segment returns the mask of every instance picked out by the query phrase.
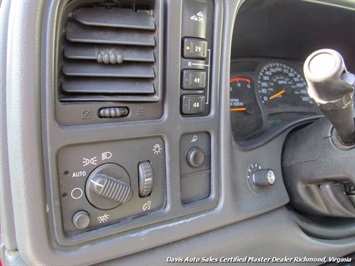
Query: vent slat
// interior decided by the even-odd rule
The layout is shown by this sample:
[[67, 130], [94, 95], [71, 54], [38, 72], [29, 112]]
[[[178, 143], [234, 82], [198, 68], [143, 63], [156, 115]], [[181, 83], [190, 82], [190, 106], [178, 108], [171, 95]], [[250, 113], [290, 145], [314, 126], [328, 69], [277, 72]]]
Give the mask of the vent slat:
[[87, 61], [81, 62], [73, 61], [75, 62], [67, 61], [63, 64], [62, 72], [67, 76], [90, 77], [110, 77], [143, 78], [154, 78], [155, 76], [153, 68], [150, 64], [137, 64], [133, 63], [120, 65], [110, 65], [100, 64], [93, 62]]
[[101, 78], [64, 78], [62, 85], [62, 90], [67, 93], [104, 94], [154, 94], [155, 91], [154, 86], [150, 81], [144, 80], [111, 79]]
[[109, 27], [128, 28], [133, 29], [154, 30], [155, 28], [153, 17], [145, 11], [135, 12], [129, 9], [117, 8], [106, 9], [105, 7], [95, 7], [93, 8], [82, 8], [75, 11], [74, 16], [76, 20], [83, 24], [92, 26]]
[[123, 56], [123, 61], [138, 62], [154, 62], [155, 60], [153, 50], [148, 48], [132, 47], [128, 47], [104, 45], [97, 45], [85, 44], [73, 43], [67, 42], [65, 46], [64, 54], [66, 58], [71, 59], [97, 60], [99, 53], [114, 52]]
[[73, 22], [68, 22], [66, 30], [66, 38], [70, 41], [74, 42], [93, 43], [116, 44], [124, 45], [143, 46], [148, 46], [155, 47], [155, 42], [153, 34], [149, 32], [145, 32], [130, 30], [110, 28], [94, 27], [87, 26], [83, 25]]

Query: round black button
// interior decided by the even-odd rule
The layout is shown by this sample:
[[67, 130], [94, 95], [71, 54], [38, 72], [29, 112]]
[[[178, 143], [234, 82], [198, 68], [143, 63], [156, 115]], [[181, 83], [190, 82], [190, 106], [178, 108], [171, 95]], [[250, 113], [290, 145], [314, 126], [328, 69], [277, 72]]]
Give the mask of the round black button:
[[90, 217], [88, 213], [84, 211], [79, 211], [74, 214], [72, 221], [75, 227], [80, 230], [86, 229], [89, 226], [90, 222]]
[[188, 165], [195, 168], [202, 166], [205, 160], [205, 154], [203, 150], [198, 147], [193, 147], [188, 150], [186, 158]]

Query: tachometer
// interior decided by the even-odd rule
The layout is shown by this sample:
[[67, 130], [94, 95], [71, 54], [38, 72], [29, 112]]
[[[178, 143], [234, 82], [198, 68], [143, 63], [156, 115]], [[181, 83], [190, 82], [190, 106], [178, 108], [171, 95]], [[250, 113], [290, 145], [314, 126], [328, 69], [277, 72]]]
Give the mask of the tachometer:
[[269, 63], [261, 69], [258, 80], [258, 93], [262, 103], [269, 108], [281, 108], [294, 106], [299, 107], [312, 107], [313, 102], [308, 95], [307, 90], [307, 84], [303, 77], [293, 68], [283, 63]]
[[253, 110], [247, 110], [247, 106], [252, 108], [251, 102], [253, 102], [253, 84], [251, 80], [247, 78], [239, 77], [235, 77], [230, 80], [230, 111], [235, 112], [245, 112], [247, 111], [249, 112]]
[[256, 99], [254, 88], [254, 84], [252, 80], [248, 78], [244, 77], [235, 77], [230, 80], [230, 103], [229, 103], [231, 114], [232, 130], [234, 135], [237, 139], [245, 137], [253, 133], [259, 129], [262, 125], [261, 112]]

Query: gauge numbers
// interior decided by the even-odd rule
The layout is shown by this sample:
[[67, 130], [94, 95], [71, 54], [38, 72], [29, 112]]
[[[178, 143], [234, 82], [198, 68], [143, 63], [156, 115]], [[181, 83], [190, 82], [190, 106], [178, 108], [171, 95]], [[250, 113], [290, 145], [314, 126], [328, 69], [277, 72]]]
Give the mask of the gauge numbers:
[[307, 84], [303, 77], [293, 68], [283, 63], [269, 63], [261, 69], [258, 80], [258, 93], [261, 101], [267, 108], [281, 108], [294, 106], [299, 107], [312, 107], [313, 102], [308, 95], [307, 90]]
[[252, 102], [253, 95], [252, 91], [253, 85], [251, 80], [247, 78], [239, 77], [235, 77], [237, 78], [232, 78], [230, 81], [230, 111], [235, 112], [242, 112], [247, 111], [247, 104], [248, 106], [250, 101]]
[[230, 99], [229, 106], [231, 115], [232, 129], [234, 135], [236, 139], [243, 138], [253, 133], [259, 129], [262, 125], [261, 112], [257, 102], [254, 89], [254, 85], [253, 81], [249, 78], [245, 77], [233, 77], [230, 81]]

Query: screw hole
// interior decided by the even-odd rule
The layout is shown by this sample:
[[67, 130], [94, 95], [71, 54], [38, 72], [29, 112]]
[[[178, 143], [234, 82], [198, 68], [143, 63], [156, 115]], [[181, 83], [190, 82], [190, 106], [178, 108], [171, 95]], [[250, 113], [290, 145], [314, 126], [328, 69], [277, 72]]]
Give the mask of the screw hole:
[[62, 196], [64, 198], [66, 198], [68, 196], [67, 193], [63, 193]]
[[65, 171], [63, 174], [67, 176], [68, 174], [69, 176], [69, 171]]

